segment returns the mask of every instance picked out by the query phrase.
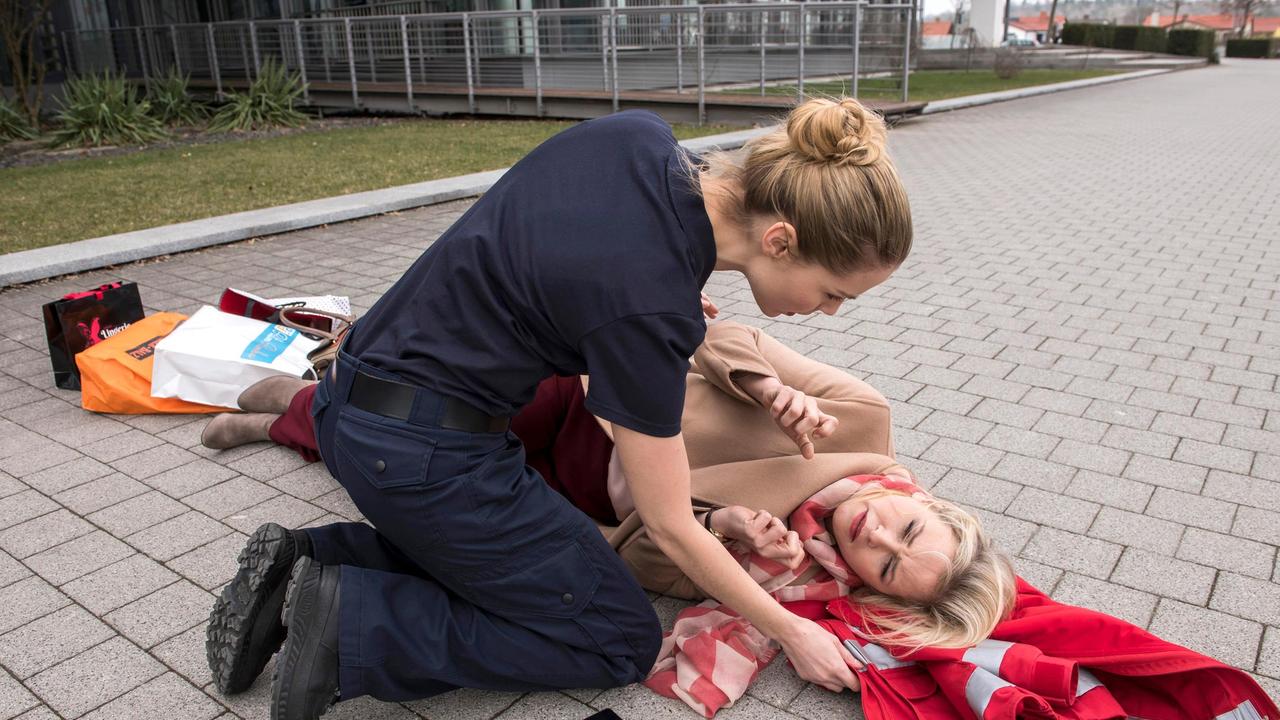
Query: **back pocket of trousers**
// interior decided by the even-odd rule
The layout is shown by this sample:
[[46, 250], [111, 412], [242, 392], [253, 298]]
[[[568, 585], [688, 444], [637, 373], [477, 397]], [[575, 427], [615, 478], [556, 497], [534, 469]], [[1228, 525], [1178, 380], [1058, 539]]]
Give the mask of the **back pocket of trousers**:
[[343, 466], [359, 474], [370, 485], [376, 488], [385, 489], [422, 485], [426, 482], [429, 465], [436, 446], [435, 441], [421, 433], [359, 416], [344, 409], [338, 418], [334, 432], [334, 443], [337, 451], [339, 468]]

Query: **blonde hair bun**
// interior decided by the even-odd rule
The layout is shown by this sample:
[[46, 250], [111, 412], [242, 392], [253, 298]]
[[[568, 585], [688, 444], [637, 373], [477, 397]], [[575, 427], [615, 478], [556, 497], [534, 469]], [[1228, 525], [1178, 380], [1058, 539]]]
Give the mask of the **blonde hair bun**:
[[886, 130], [882, 118], [851, 97], [837, 100], [814, 98], [792, 109], [787, 124], [787, 133], [793, 150], [810, 161], [861, 166], [871, 165], [879, 161], [885, 152]]

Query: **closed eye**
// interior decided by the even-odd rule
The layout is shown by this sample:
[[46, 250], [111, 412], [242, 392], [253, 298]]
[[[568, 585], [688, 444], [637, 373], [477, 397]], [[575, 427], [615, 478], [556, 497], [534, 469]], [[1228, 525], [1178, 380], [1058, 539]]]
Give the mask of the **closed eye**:
[[[922, 528], [922, 524], [913, 519], [907, 523], [902, 532], [901, 537], [905, 544], [909, 546], [919, 534], [918, 530]], [[891, 571], [896, 570], [898, 555], [893, 555], [887, 559], [882, 568], [880, 575], [881, 582], [885, 582]]]

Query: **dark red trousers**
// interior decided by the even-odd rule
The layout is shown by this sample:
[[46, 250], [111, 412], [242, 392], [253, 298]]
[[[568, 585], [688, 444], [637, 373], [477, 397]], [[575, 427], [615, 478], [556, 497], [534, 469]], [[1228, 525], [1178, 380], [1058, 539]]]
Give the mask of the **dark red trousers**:
[[[586, 409], [584, 393], [579, 378], [553, 376], [540, 383], [534, 399], [512, 419], [511, 429], [526, 447], [526, 464], [538, 471], [548, 484], [586, 514], [601, 522], [614, 525], [618, 522], [607, 492], [607, 472], [613, 444], [594, 418]], [[313, 385], [297, 393], [286, 412], [270, 426], [269, 434], [272, 441], [295, 450], [310, 463], [320, 460], [311, 410], [315, 389]]]

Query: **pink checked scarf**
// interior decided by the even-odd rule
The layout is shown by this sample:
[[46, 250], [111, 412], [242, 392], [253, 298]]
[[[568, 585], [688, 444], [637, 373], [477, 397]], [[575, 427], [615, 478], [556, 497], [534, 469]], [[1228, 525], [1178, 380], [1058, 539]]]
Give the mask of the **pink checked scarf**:
[[[712, 599], [682, 611], [664, 640], [656, 663], [644, 684], [661, 695], [679, 699], [709, 719], [722, 707], [729, 707], [742, 696], [760, 671], [773, 660], [780, 648], [730, 608]], [[727, 547], [752, 578], [780, 602], [826, 601], [845, 596], [849, 590], [862, 584], [840, 556], [825, 521], [839, 505], [871, 484], [914, 495], [928, 493], [909, 481], [881, 475], [860, 475], [837, 480], [810, 497], [789, 516], [790, 526], [799, 536], [807, 556], [795, 570], [746, 550], [741, 544], [734, 542]]]

